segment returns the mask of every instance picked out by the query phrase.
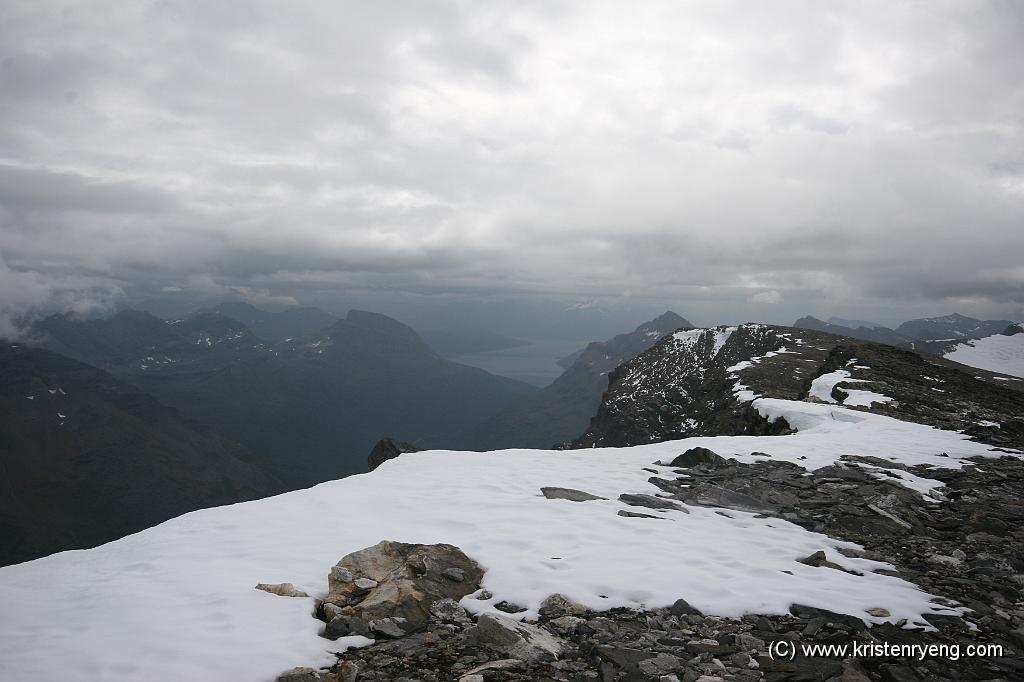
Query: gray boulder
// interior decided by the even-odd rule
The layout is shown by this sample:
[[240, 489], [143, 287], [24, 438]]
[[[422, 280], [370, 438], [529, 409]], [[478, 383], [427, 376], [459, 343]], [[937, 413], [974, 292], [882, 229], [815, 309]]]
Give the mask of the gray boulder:
[[563, 650], [564, 641], [543, 629], [494, 614], [483, 614], [478, 618], [477, 635], [480, 644], [496, 650], [512, 658], [530, 662], [556, 660]]
[[544, 496], [549, 499], [562, 499], [577, 502], [607, 499], [582, 491], [568, 488], [554, 487], [542, 487], [541, 491]]
[[703, 464], [708, 464], [716, 466], [720, 466], [726, 464], [727, 460], [716, 453], [707, 448], [701, 447], [695, 447], [685, 451], [671, 461], [670, 466], [677, 467], [691, 467]]
[[394, 639], [401, 637], [409, 633], [410, 628], [410, 624], [407, 619], [399, 617], [389, 617], [376, 620], [373, 620], [368, 623], [369, 629], [372, 633]]
[[764, 501], [747, 494], [708, 483], [702, 483], [680, 492], [679, 497], [688, 503], [701, 506], [719, 507], [754, 513], [772, 514], [777, 513], [777, 509]]
[[654, 515], [628, 511], [626, 510], [619, 510], [617, 513], [618, 516], [630, 518], [640, 518], [657, 519], [662, 520], [666, 517], [662, 517]]
[[368, 624], [354, 616], [342, 613], [329, 618], [325, 632], [325, 634], [328, 638], [335, 639], [346, 636], [357, 635], [369, 637], [371, 634]]
[[446, 598], [435, 601], [430, 608], [430, 614], [433, 620], [442, 623], [457, 624], [461, 624], [469, 622], [469, 617], [465, 610], [454, 599]]
[[645, 494], [620, 494], [619, 500], [629, 505], [649, 508], [654, 509], [670, 509], [690, 513], [681, 505], [672, 501]]
[[539, 613], [541, 616], [553, 619], [563, 616], [578, 616], [587, 612], [586, 607], [570, 599], [564, 595], [555, 593], [549, 596], [540, 604]]

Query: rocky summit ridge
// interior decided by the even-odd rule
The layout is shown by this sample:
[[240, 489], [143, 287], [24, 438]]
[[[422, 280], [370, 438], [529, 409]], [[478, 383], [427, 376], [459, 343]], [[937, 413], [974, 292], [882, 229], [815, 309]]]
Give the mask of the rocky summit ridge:
[[[1024, 445], [1024, 380], [963, 365], [906, 349], [806, 329], [756, 324], [683, 330], [665, 337], [651, 349], [614, 369], [609, 378], [609, 387], [587, 431], [572, 442], [571, 447], [619, 447], [704, 435], [782, 434], [793, 427], [782, 420], [766, 420], [751, 404], [753, 397], [824, 401], [811, 395], [816, 379], [838, 372], [825, 401], [935, 427], [966, 432], [984, 442], [1017, 447]], [[856, 406], [845, 391], [868, 388], [887, 400]]]

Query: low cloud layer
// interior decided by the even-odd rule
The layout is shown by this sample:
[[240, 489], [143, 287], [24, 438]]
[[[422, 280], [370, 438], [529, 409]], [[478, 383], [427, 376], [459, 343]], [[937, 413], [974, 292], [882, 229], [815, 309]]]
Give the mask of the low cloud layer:
[[34, 307], [91, 307], [157, 297], [240, 298], [272, 304], [469, 299], [648, 300], [724, 319], [753, 316], [787, 322], [795, 311], [890, 315], [886, 310], [926, 309], [1024, 316], [1024, 153], [1021, 146], [1024, 104], [1024, 9], [1015, 2], [707, 3], [523, 2], [460, 3], [38, 2], [15, 0], [0, 7], [0, 311], [8, 321]]

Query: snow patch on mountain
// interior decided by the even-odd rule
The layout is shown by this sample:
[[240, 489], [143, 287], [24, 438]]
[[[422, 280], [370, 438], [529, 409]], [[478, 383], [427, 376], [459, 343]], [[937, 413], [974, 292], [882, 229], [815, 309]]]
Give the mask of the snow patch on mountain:
[[[808, 395], [824, 403], [836, 403], [840, 402], [833, 398], [832, 391], [838, 383], [872, 383], [868, 380], [853, 378], [849, 370], [840, 369], [820, 376], [813, 380]], [[843, 405], [852, 406], [870, 407], [873, 403], [885, 403], [892, 402], [892, 398], [879, 393], [865, 390], [843, 388], [839, 389], [848, 395], [841, 401]], [[855, 366], [855, 368], [867, 368], [862, 366]], [[848, 364], [853, 364], [856, 360], [852, 360]]]
[[978, 368], [1024, 378], [1024, 332], [1011, 335], [998, 334], [960, 343], [952, 351], [945, 354], [944, 358]]

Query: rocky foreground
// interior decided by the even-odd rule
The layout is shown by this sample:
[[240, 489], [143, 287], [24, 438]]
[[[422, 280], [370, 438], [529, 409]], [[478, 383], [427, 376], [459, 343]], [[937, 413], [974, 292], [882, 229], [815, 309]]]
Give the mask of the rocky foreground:
[[[324, 638], [362, 636], [376, 640], [366, 648], [346, 648], [368, 640], [340, 640], [336, 664], [326, 669], [298, 668], [279, 677], [279, 682], [344, 682], [381, 680], [487, 682], [493, 680], [613, 680], [675, 682], [758, 681], [809, 681], [1024, 680], [1024, 465], [1019, 458], [984, 459], [958, 470], [902, 466], [881, 459], [849, 457], [805, 476], [794, 463], [768, 461], [744, 464], [695, 447], [666, 464], [676, 467], [676, 478], [651, 476], [663, 495], [622, 494], [619, 499], [633, 509], [619, 514], [661, 518], [660, 514], [700, 506], [782, 517], [808, 529], [859, 543], [865, 550], [848, 554], [891, 563], [891, 574], [912, 582], [961, 613], [925, 614], [923, 622], [898, 621], [871, 625], [858, 618], [794, 603], [788, 616], [751, 614], [735, 619], [704, 615], [681, 599], [669, 608], [592, 611], [558, 594], [544, 601], [534, 622], [522, 622], [526, 608], [501, 601], [494, 609], [474, 608], [474, 602], [492, 598], [479, 584], [485, 572], [455, 546], [384, 542], [344, 557], [330, 572], [328, 597], [318, 601], [314, 616], [324, 621]], [[853, 644], [945, 646], [932, 656], [779, 655], [790, 644]], [[897, 482], [910, 475], [942, 479], [942, 492], [927, 498]], [[541, 490], [545, 497], [585, 503], [601, 498], [584, 491], [552, 487]], [[823, 571], [846, 570], [817, 552], [800, 560]], [[968, 645], [996, 645], [986, 656], [966, 656]], [[890, 616], [882, 606], [873, 615]]]

